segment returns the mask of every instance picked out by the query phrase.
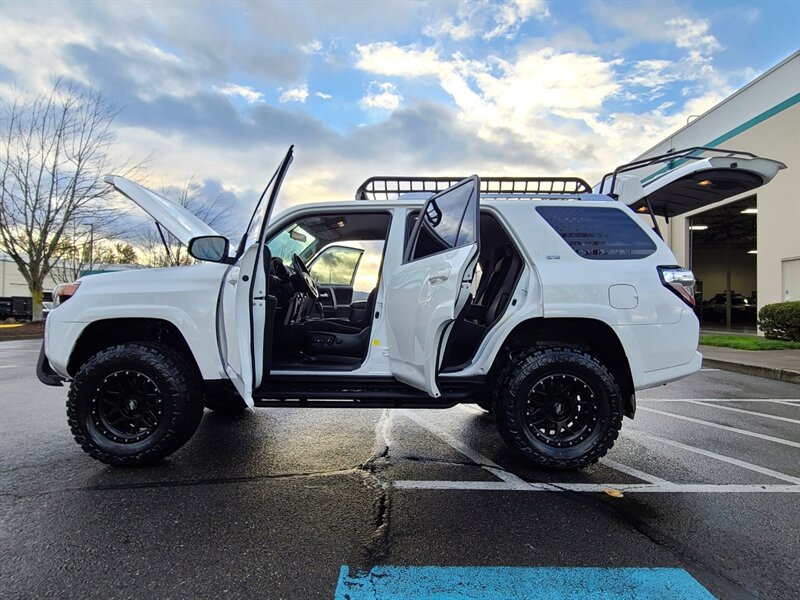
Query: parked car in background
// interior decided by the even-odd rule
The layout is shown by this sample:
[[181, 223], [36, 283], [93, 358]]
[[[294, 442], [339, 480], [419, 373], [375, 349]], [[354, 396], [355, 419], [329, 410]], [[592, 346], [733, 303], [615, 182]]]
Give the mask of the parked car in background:
[[[739, 323], [751, 323], [755, 324], [757, 316], [757, 307], [754, 301], [738, 293], [731, 292], [731, 321]], [[727, 302], [725, 293], [719, 293], [714, 296], [703, 304], [702, 316], [705, 321], [713, 321], [722, 322], [726, 321], [726, 312]]]

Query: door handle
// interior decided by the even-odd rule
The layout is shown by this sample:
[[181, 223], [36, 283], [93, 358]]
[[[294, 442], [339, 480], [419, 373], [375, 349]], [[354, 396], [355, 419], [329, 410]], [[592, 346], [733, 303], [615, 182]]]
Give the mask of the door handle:
[[447, 280], [450, 274], [451, 270], [448, 268], [444, 268], [435, 272], [429, 276], [428, 280], [430, 283], [434, 283], [438, 281], [443, 281]]

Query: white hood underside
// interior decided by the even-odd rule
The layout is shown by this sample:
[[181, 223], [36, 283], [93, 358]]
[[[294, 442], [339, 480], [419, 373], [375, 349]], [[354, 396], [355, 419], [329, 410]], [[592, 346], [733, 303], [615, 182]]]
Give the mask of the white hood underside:
[[193, 237], [219, 235], [215, 230], [184, 208], [166, 198], [123, 177], [112, 175], [105, 175], [105, 181], [113, 186], [118, 191], [131, 200], [146, 212], [159, 224], [186, 246]]

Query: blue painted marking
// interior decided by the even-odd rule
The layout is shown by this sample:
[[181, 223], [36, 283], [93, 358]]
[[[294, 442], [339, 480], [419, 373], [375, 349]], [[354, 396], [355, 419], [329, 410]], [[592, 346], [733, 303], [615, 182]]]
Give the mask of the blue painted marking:
[[610, 600], [652, 600], [657, 599], [714, 600], [714, 596], [682, 568], [507, 567], [449, 567], [375, 566], [368, 572], [341, 566], [334, 600]]

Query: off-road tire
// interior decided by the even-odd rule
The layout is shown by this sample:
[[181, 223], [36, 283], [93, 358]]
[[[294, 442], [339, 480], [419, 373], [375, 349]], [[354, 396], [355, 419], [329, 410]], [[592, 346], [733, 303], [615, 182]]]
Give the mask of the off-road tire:
[[[99, 352], [84, 363], [73, 380], [68, 394], [67, 409], [68, 424], [78, 444], [93, 458], [104, 463], [117, 466], [138, 466], [157, 462], [185, 444], [197, 429], [203, 414], [203, 397], [202, 382], [195, 366], [183, 355], [161, 344], [142, 342], [116, 345]], [[113, 434], [114, 429], [98, 416], [116, 409], [101, 408], [99, 404], [111, 392], [100, 392], [111, 386], [108, 382], [120, 375], [128, 381], [142, 381], [148, 388], [140, 395], [149, 399], [137, 401], [143, 403], [154, 397], [158, 407], [149, 414], [159, 413], [150, 431], [129, 433], [133, 438], [125, 441]], [[131, 392], [131, 397], [135, 399], [139, 392]], [[143, 439], [133, 437], [139, 433]]]
[[204, 402], [206, 408], [220, 414], [237, 414], [245, 411], [248, 407], [246, 403], [241, 397], [236, 390], [228, 390], [227, 389], [212, 392], [207, 390]]
[[[566, 347], [544, 347], [525, 350], [515, 355], [498, 376], [494, 401], [494, 413], [496, 425], [501, 436], [507, 444], [539, 466], [552, 469], [579, 469], [594, 463], [608, 452], [615, 442], [622, 424], [623, 408], [622, 394], [614, 378], [606, 367], [589, 353]], [[578, 388], [584, 397], [590, 397], [589, 413], [582, 413], [580, 418], [588, 422], [584, 437], [562, 443], [550, 438], [541, 430], [534, 433], [526, 420], [534, 417], [525, 414], [537, 405], [531, 405], [530, 397], [536, 386], [557, 382], [562, 378]], [[573, 402], [582, 403], [587, 402], [577, 394]], [[567, 410], [575, 411], [577, 404], [571, 403]], [[569, 393], [563, 397], [569, 403]]]

